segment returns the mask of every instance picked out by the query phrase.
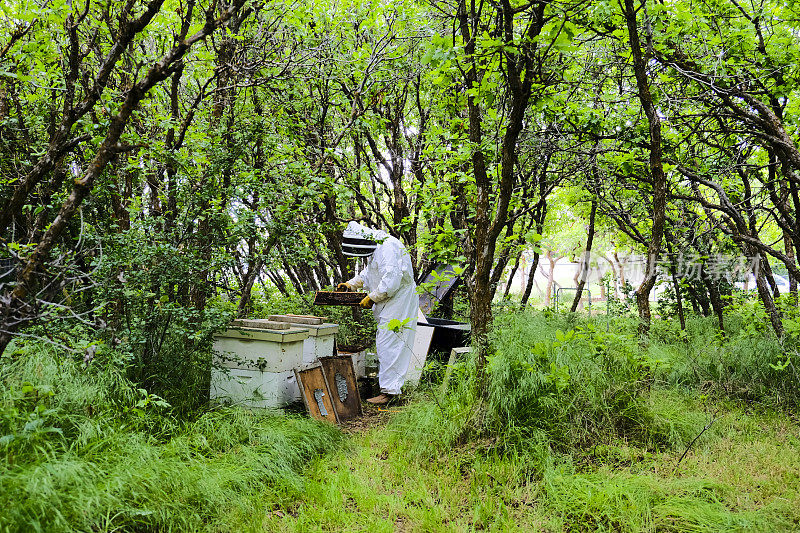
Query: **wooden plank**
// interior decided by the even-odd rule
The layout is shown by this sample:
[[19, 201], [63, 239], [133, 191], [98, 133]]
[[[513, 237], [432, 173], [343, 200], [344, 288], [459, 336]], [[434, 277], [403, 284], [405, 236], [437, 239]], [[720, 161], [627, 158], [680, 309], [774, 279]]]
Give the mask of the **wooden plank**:
[[305, 389], [298, 370], [294, 368], [294, 373], [300, 394], [307, 412], [311, 415], [311, 408], [309, 404], [305, 393]]
[[323, 324], [325, 319], [323, 317], [292, 315], [271, 315], [267, 318], [272, 321], [283, 322], [292, 324], [319, 325]]
[[335, 423], [339, 422], [338, 414], [334, 406], [333, 399], [330, 393], [322, 366], [318, 363], [315, 365], [311, 365], [302, 370], [294, 370], [297, 380], [306, 409], [313, 418], [330, 422]]
[[323, 368], [328, 386], [340, 421], [348, 420], [362, 415], [362, 409], [356, 376], [350, 356], [332, 356], [319, 359]]
[[334, 398], [336, 396], [335, 392], [328, 387], [328, 379], [326, 375], [325, 367], [320, 363], [319, 369], [322, 375], [322, 379], [324, 383], [327, 388], [328, 392], [327, 398], [329, 399], [334, 415], [337, 424], [341, 423], [340, 422], [340, 416], [338, 411], [336, 408], [336, 404]]
[[282, 322], [263, 319], [236, 319], [231, 322], [231, 327], [239, 327], [259, 329], [286, 330], [291, 329], [291, 324], [287, 322]]
[[345, 292], [317, 291], [315, 297], [314, 304], [323, 306], [327, 305], [346, 306], [358, 306], [361, 301], [367, 296], [367, 293]]

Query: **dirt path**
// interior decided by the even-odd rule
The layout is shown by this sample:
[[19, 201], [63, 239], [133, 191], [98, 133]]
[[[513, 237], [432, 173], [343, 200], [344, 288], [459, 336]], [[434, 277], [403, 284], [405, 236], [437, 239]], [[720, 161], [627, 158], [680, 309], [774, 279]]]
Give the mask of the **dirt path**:
[[341, 428], [345, 433], [352, 434], [360, 434], [372, 428], [379, 426], [385, 426], [392, 414], [399, 413], [403, 407], [393, 406], [386, 407], [384, 406], [376, 406], [362, 401], [363, 416], [342, 423]]

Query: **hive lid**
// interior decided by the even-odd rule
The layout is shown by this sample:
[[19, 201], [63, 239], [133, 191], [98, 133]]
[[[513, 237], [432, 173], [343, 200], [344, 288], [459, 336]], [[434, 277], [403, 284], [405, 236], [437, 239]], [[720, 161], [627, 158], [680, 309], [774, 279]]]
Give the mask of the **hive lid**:
[[338, 324], [334, 323], [324, 323], [319, 325], [307, 325], [297, 324], [298, 327], [308, 328], [310, 336], [316, 337], [336, 334], [339, 330]]
[[236, 339], [243, 342], [256, 341], [267, 341], [279, 343], [287, 343], [303, 341], [309, 337], [309, 332], [308, 328], [291, 327], [287, 329], [280, 330], [234, 326], [227, 330], [213, 334], [215, 339]]
[[238, 328], [240, 327], [258, 329], [281, 330], [290, 330], [291, 324], [287, 322], [283, 322], [265, 319], [237, 319], [232, 321], [230, 327]]
[[316, 316], [304, 315], [296, 315], [288, 314], [286, 315], [270, 315], [269, 320], [278, 322], [311, 325], [320, 325], [324, 323], [325, 318]]

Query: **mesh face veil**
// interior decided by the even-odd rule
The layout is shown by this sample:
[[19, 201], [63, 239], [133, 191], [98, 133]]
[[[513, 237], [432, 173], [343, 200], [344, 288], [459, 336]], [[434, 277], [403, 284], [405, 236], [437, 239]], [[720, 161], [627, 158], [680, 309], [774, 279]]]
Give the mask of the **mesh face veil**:
[[367, 239], [348, 237], [343, 237], [342, 248], [343, 253], [345, 256], [356, 257], [366, 257], [373, 254], [377, 246], [377, 242]]
[[367, 257], [373, 254], [377, 246], [376, 240], [372, 239], [372, 233], [378, 233], [374, 230], [371, 230], [355, 222], [350, 222], [347, 227], [343, 232], [342, 249], [344, 255], [352, 257]]

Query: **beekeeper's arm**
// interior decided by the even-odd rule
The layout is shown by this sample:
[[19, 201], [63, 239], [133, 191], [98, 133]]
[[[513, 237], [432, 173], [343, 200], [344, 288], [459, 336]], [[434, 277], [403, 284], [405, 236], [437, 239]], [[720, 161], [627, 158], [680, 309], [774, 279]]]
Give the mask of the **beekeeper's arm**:
[[373, 259], [376, 263], [381, 277], [377, 285], [368, 295], [371, 300], [376, 303], [384, 302], [392, 297], [400, 289], [403, 273], [402, 267], [403, 263], [403, 255], [408, 253], [399, 243], [394, 242], [387, 246], [381, 247], [376, 253]]
[[[364, 285], [364, 279], [368, 266], [367, 264], [361, 272], [349, 280], [345, 282], [349, 290], [354, 290], [361, 289]], [[374, 259], [370, 258], [370, 262]]]

